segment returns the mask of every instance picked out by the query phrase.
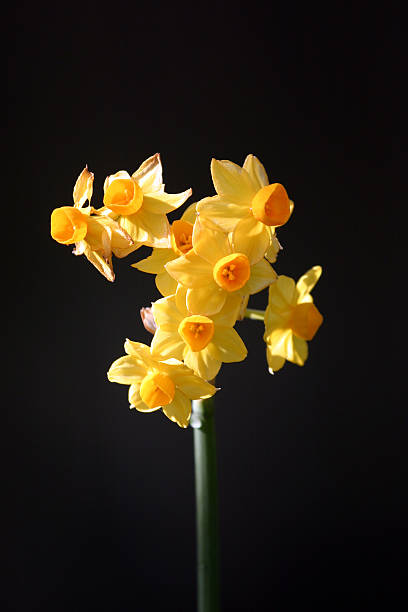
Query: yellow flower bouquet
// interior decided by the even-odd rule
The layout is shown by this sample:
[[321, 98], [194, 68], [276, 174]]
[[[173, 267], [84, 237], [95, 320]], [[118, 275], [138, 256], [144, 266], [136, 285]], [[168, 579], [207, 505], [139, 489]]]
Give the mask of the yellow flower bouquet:
[[[191, 188], [176, 194], [168, 194], [163, 183], [161, 157], [157, 153], [144, 161], [132, 175], [123, 169], [107, 177], [104, 183], [103, 203], [95, 209], [91, 204], [94, 176], [86, 166], [76, 181], [73, 192], [73, 205], [56, 208], [51, 215], [51, 235], [59, 244], [74, 245], [74, 255], [84, 255], [108, 281], [114, 281], [113, 257], [124, 258], [144, 246], [153, 248], [149, 256], [131, 264], [137, 271], [155, 275], [156, 285], [162, 297], [154, 302], [150, 308], [141, 308], [142, 323], [152, 334], [151, 346], [126, 338], [124, 349], [126, 354], [114, 360], [107, 372], [108, 380], [127, 386], [129, 407], [141, 412], [161, 411], [165, 416], [182, 428], [191, 427], [194, 433], [194, 454], [196, 487], [198, 612], [213, 612], [219, 609], [219, 593], [216, 466], [215, 456], [214, 395], [224, 393], [216, 385], [216, 378], [223, 364], [243, 361], [247, 356], [247, 350], [235, 326], [244, 318], [264, 321], [265, 364], [271, 374], [281, 369], [287, 360], [302, 367], [308, 356], [308, 344], [324, 320], [313, 301], [311, 293], [321, 274], [321, 266], [314, 266], [297, 281], [276, 272], [272, 264], [276, 264], [281, 246], [277, 236], [278, 228], [288, 222], [295, 206], [283, 184], [270, 182], [262, 163], [253, 155], [247, 156], [242, 167], [228, 160], [211, 160], [211, 173], [216, 194], [189, 205], [178, 220], [169, 223], [167, 215], [181, 207], [191, 195]], [[268, 303], [265, 311], [248, 308], [249, 296], [268, 290]]]

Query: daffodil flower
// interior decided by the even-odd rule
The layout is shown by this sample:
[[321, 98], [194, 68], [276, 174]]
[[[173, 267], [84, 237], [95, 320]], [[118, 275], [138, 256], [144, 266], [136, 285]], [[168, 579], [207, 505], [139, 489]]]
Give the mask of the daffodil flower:
[[193, 314], [208, 316], [215, 314], [221, 311], [229, 295], [235, 294], [241, 297], [257, 293], [272, 283], [278, 277], [270, 264], [253, 248], [253, 244], [250, 237], [240, 242], [240, 251], [234, 250], [227, 234], [218, 229], [206, 225], [197, 218], [194, 227], [192, 239], [193, 249], [188, 253], [165, 264], [165, 268], [176, 281], [187, 288], [186, 299], [187, 309]]
[[293, 279], [283, 275], [278, 277], [277, 281], [270, 286], [268, 306], [265, 313], [265, 332], [264, 337], [267, 347], [267, 362], [271, 373], [280, 369], [286, 360], [302, 366], [308, 357], [308, 342], [313, 338], [323, 321], [323, 317], [314, 304], [310, 293], [320, 277], [322, 270], [321, 266], [314, 266], [295, 283]]
[[211, 160], [211, 172], [214, 185], [217, 195], [205, 198], [197, 204], [197, 212], [204, 218], [208, 219], [227, 233], [232, 232], [232, 243], [236, 251], [242, 250], [241, 244], [251, 238], [254, 254], [260, 258], [265, 256], [272, 263], [276, 261], [277, 254], [281, 247], [276, 236], [275, 228], [284, 224], [288, 221], [293, 209], [293, 204], [290, 200], [284, 187], [279, 183], [270, 184], [264, 167], [254, 155], [248, 155], [242, 167], [228, 160]]
[[196, 216], [196, 203], [189, 206], [184, 212], [180, 219], [172, 222], [170, 229], [170, 248], [154, 248], [150, 256], [131, 265], [142, 272], [156, 274], [155, 282], [158, 289], [163, 296], [169, 296], [175, 294], [177, 287], [177, 281], [171, 277], [165, 268], [165, 264], [180, 256], [188, 253], [192, 247], [192, 236], [193, 228]]
[[239, 335], [233, 327], [236, 322], [241, 301], [240, 296], [234, 295], [229, 297], [221, 311], [213, 316], [193, 315], [186, 309], [186, 289], [180, 285], [175, 295], [160, 299], [152, 304], [153, 315], [157, 327], [151, 346], [152, 356], [163, 359], [173, 358], [181, 360], [201, 377], [207, 380], [213, 380], [221, 368], [222, 362], [229, 363], [241, 361], [247, 356], [247, 350]]
[[130, 407], [142, 412], [151, 412], [161, 409], [168, 418], [184, 428], [188, 426], [191, 413], [191, 400], [211, 397], [217, 390], [214, 386], [202, 379], [186, 366], [179, 362], [167, 363], [160, 362], [151, 355], [150, 349], [147, 345], [127, 339], [124, 347], [127, 355], [119, 358], [113, 362], [107, 374], [109, 381], [129, 386], [128, 396]]
[[170, 248], [170, 234], [169, 225], [166, 214], [175, 210], [185, 202], [191, 194], [191, 189], [175, 194], [169, 194], [164, 191], [164, 185], [162, 181], [162, 167], [159, 153], [144, 161], [138, 169], [130, 176], [127, 171], [120, 171], [106, 178], [104, 186], [104, 206], [118, 221], [121, 226], [131, 237], [134, 244], [128, 248], [114, 250], [114, 254], [118, 257], [124, 257], [143, 245], [154, 247]]
[[[74, 206], [65, 206], [54, 209], [51, 215], [51, 236], [58, 242], [66, 245], [75, 244], [74, 255], [80, 255], [84, 254], [91, 263], [110, 281], [114, 281], [114, 275], [112, 263], [112, 250], [119, 249], [128, 249], [133, 243], [132, 239], [124, 229], [113, 219], [108, 216], [95, 215], [95, 210], [90, 204], [93, 191], [93, 185], [94, 175], [85, 167], [76, 181], [73, 192]], [[84, 206], [87, 200], [89, 206]]]

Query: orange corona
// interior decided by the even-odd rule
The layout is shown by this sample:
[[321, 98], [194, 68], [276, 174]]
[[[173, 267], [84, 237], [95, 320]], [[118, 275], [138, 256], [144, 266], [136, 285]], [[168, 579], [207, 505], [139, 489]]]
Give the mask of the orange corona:
[[171, 230], [171, 244], [173, 249], [177, 254], [182, 255], [186, 254], [191, 250], [192, 246], [192, 239], [193, 225], [187, 221], [181, 220], [177, 220], [172, 223]]
[[132, 179], [116, 179], [111, 182], [104, 195], [104, 205], [115, 213], [123, 215], [129, 215], [138, 211], [142, 205], [143, 197], [143, 192], [136, 180]]
[[312, 340], [323, 321], [323, 317], [314, 304], [309, 302], [305, 302], [295, 306], [290, 321], [290, 325], [295, 335], [305, 340]]
[[51, 235], [53, 239], [62, 244], [73, 244], [85, 238], [88, 229], [87, 218], [80, 210], [71, 206], [64, 206], [54, 210], [51, 215]]
[[252, 203], [252, 213], [255, 218], [266, 225], [277, 227], [285, 224], [288, 220], [291, 214], [290, 201], [285, 188], [279, 183], [275, 183], [270, 185], [265, 186], [258, 191], [253, 198]]
[[140, 396], [144, 403], [152, 410], [161, 406], [165, 406], [172, 402], [175, 392], [175, 386], [171, 378], [168, 374], [161, 372], [153, 372], [144, 378], [140, 388]]
[[214, 334], [214, 323], [210, 318], [199, 315], [192, 315], [182, 320], [178, 328], [178, 332], [183, 339], [189, 346], [193, 352], [197, 352], [203, 350], [210, 342]]
[[250, 265], [247, 255], [240, 253], [234, 253], [222, 258], [215, 264], [213, 271], [213, 276], [216, 283], [222, 288], [229, 292], [233, 292], [243, 287], [250, 277]]

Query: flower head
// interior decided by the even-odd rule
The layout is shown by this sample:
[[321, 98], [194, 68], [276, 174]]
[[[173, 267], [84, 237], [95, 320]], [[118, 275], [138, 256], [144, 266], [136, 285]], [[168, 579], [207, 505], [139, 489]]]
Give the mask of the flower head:
[[264, 167], [254, 155], [248, 155], [242, 167], [227, 160], [211, 160], [211, 171], [214, 185], [217, 195], [205, 198], [197, 204], [197, 212], [204, 218], [209, 220], [227, 233], [232, 233], [232, 243], [236, 251], [242, 251], [241, 244], [250, 238], [255, 257], [261, 258], [265, 256], [269, 261], [274, 262], [281, 247], [276, 237], [275, 228], [281, 226], [287, 222], [293, 210], [293, 203], [289, 198], [284, 186], [279, 183], [270, 183]]
[[221, 230], [200, 221], [199, 216], [194, 225], [192, 240], [193, 249], [186, 254], [167, 263], [165, 267], [168, 272], [175, 280], [186, 288], [186, 305], [191, 314], [196, 314], [208, 316], [220, 312], [229, 296], [233, 294], [241, 297], [259, 292], [273, 282], [276, 278], [276, 274], [270, 264], [254, 250], [250, 235], [240, 241], [240, 251], [233, 248], [229, 237]]
[[239, 335], [233, 328], [236, 321], [241, 303], [241, 297], [236, 295], [229, 297], [219, 313], [211, 316], [193, 315], [186, 309], [186, 289], [180, 285], [175, 295], [160, 299], [153, 303], [152, 308], [157, 329], [154, 336], [151, 347], [152, 355], [158, 358], [167, 359], [171, 357], [181, 360], [201, 377], [207, 380], [213, 380], [220, 369], [222, 362], [228, 363], [242, 361], [247, 356], [247, 350]]
[[284, 365], [285, 359], [299, 365], [303, 365], [308, 355], [308, 347], [307, 342], [313, 338], [323, 321], [323, 317], [314, 304], [310, 293], [320, 277], [322, 270], [320, 266], [315, 266], [302, 276], [296, 284], [294, 280], [286, 276], [279, 276], [276, 282], [270, 286], [268, 306], [265, 313], [265, 332], [264, 337], [267, 347], [267, 361], [271, 372], [278, 370]]
[[113, 362], [107, 374], [109, 381], [130, 386], [128, 394], [130, 407], [142, 412], [150, 412], [161, 409], [168, 418], [176, 423], [181, 427], [188, 427], [191, 411], [191, 400], [211, 397], [217, 390], [214, 386], [202, 379], [186, 366], [174, 360], [170, 363], [161, 362], [151, 355], [149, 347], [142, 343], [126, 340], [124, 349], [127, 354]]
[[[74, 255], [84, 254], [91, 263], [110, 281], [114, 281], [114, 274], [112, 264], [112, 249], [128, 249], [133, 243], [132, 239], [122, 227], [113, 219], [108, 216], [93, 214], [97, 212], [90, 204], [93, 191], [93, 185], [94, 175], [85, 167], [76, 181], [73, 192], [74, 206], [64, 206], [54, 209], [51, 215], [51, 236], [58, 242], [66, 245], [75, 244]], [[87, 200], [89, 206], [84, 206]]]
[[185, 202], [191, 194], [191, 188], [179, 194], [169, 194], [164, 191], [164, 185], [162, 181], [162, 168], [160, 155], [156, 154], [144, 161], [138, 169], [130, 176], [127, 171], [119, 171], [107, 177], [104, 186], [104, 205], [106, 210], [117, 219], [120, 225], [131, 237], [133, 241], [133, 246], [127, 248], [114, 250], [114, 254], [118, 257], [124, 257], [143, 245], [164, 248], [170, 248], [170, 230], [166, 214], [175, 210]]

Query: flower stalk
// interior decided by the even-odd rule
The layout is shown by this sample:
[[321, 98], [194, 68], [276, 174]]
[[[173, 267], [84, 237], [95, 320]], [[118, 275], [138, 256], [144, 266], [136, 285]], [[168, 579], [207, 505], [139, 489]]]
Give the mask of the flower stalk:
[[265, 312], [265, 311], [258, 309], [249, 309], [249, 308], [245, 310], [244, 318], [255, 320], [264, 320]]
[[198, 612], [218, 612], [220, 608], [219, 595], [219, 555], [218, 532], [218, 503], [217, 478], [214, 398], [205, 399], [192, 401], [192, 412], [190, 424], [194, 431], [194, 451], [196, 502], [197, 563]]

